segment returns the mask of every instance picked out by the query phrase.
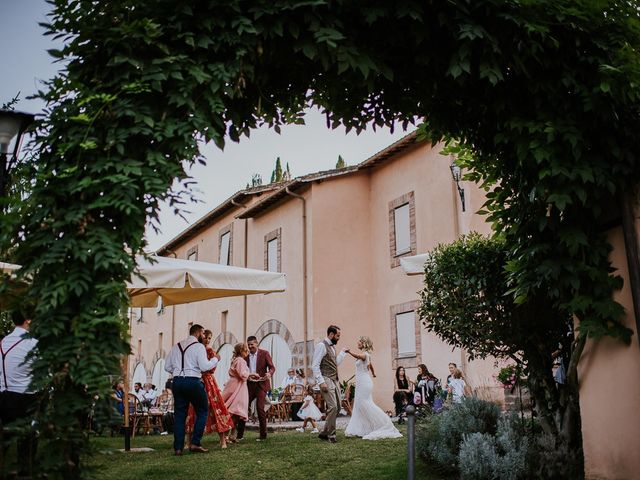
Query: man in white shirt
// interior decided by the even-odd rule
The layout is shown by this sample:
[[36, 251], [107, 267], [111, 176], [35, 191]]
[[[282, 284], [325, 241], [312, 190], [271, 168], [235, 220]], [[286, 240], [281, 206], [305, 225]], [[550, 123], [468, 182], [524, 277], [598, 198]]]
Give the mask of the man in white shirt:
[[202, 342], [204, 338], [204, 327], [196, 324], [191, 327], [189, 332], [190, 336], [175, 345], [170, 352], [165, 361], [165, 370], [173, 376], [172, 388], [174, 399], [174, 450], [176, 455], [182, 455], [184, 447], [185, 423], [189, 404], [192, 404], [196, 413], [196, 418], [189, 451], [197, 453], [205, 453], [209, 450], [201, 446], [201, 440], [204, 430], [208, 413], [208, 399], [202, 379], [202, 373], [213, 369], [219, 360], [215, 357], [208, 361], [205, 347]]
[[336, 443], [336, 419], [341, 403], [341, 397], [338, 373], [338, 367], [344, 358], [347, 352], [343, 351], [336, 355], [336, 350], [335, 346], [338, 342], [340, 338], [340, 328], [334, 325], [330, 325], [327, 330], [327, 337], [321, 342], [315, 346], [311, 369], [315, 379], [321, 390], [322, 395], [326, 405], [326, 418], [323, 431], [319, 434], [319, 438], [328, 441], [332, 443]]
[[281, 391], [281, 396], [283, 393], [287, 386], [291, 385], [296, 383], [296, 379], [295, 370], [292, 368], [290, 368], [287, 373], [287, 375], [281, 383], [279, 387]]
[[[37, 348], [37, 340], [30, 337], [28, 333], [32, 319], [26, 319], [22, 312], [14, 311], [11, 316], [15, 326], [14, 330], [0, 341], [0, 353], [1, 357], [0, 370], [0, 430], [17, 420], [32, 417], [37, 407], [37, 394], [30, 386], [32, 378], [31, 372], [33, 360], [30, 354]], [[25, 474], [30, 472], [37, 445], [34, 432], [30, 431], [18, 439], [18, 463]], [[10, 436], [3, 432], [6, 437]]]
[[144, 389], [139, 392], [139, 395], [141, 399], [142, 404], [147, 407], [151, 407], [155, 404], [156, 396], [157, 398], [157, 393], [153, 385], [149, 383], [145, 383]]
[[133, 390], [130, 395], [133, 395], [137, 398], [138, 402], [142, 405], [144, 401], [143, 391], [142, 389], [142, 385], [139, 381], [134, 384]]

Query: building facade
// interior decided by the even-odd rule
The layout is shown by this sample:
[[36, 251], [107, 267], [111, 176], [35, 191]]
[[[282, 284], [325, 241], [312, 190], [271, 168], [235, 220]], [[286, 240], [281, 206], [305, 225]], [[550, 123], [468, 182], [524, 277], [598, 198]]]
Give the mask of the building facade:
[[[276, 367], [275, 383], [276, 387], [290, 366], [309, 370], [315, 344], [325, 337], [328, 325], [335, 324], [343, 329], [339, 347], [355, 348], [359, 335], [368, 335], [374, 342], [373, 362], [377, 373], [375, 399], [384, 409], [391, 409], [395, 369], [404, 365], [409, 376], [415, 379], [418, 364], [423, 363], [440, 379], [446, 378], [449, 361], [459, 364], [472, 387], [501, 398], [502, 390], [491, 376], [496, 372], [492, 360], [467, 362], [463, 352], [448, 345], [423, 328], [416, 313], [422, 276], [407, 276], [399, 265], [402, 257], [427, 252], [440, 243], [449, 243], [470, 230], [488, 234], [489, 227], [477, 212], [485, 199], [477, 185], [463, 182], [465, 210], [450, 171], [451, 159], [427, 142], [417, 140], [414, 132], [356, 166], [306, 175], [290, 181], [239, 191], [156, 252], [162, 255], [287, 273], [287, 292], [277, 294], [220, 299], [185, 305], [134, 312], [132, 324], [133, 380], [164, 384], [163, 360], [171, 345], [187, 336], [188, 326], [197, 322], [214, 332], [213, 346], [223, 358], [215, 374], [220, 384], [225, 382], [233, 344], [253, 334], [272, 353]], [[349, 380], [356, 370], [350, 356], [340, 365], [340, 380]]]

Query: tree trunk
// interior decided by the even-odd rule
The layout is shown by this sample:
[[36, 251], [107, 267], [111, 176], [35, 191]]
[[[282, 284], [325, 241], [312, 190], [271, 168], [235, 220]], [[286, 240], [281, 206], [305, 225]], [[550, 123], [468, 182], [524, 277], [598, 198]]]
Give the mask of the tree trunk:
[[561, 390], [560, 403], [561, 411], [562, 415], [559, 424], [560, 428], [561, 440], [567, 442], [571, 448], [582, 452], [581, 419], [579, 399], [579, 382], [577, 370], [580, 359], [586, 343], [586, 336], [578, 334], [577, 338], [574, 340], [569, 364], [567, 368], [567, 378], [565, 387]]

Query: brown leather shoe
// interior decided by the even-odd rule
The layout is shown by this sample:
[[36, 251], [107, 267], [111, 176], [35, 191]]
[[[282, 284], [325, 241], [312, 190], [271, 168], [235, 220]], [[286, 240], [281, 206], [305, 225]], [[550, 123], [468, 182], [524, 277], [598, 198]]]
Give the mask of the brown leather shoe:
[[193, 453], [206, 453], [210, 450], [199, 445], [192, 445], [189, 447], [189, 451]]

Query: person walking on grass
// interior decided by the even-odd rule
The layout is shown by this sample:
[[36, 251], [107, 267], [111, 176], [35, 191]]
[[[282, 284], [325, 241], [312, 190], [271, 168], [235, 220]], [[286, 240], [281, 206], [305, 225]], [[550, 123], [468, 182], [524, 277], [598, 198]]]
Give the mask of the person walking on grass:
[[[205, 433], [218, 433], [221, 448], [226, 450], [226, 435], [234, 426], [231, 416], [226, 406], [214, 375], [214, 371], [203, 372], [202, 379], [207, 393], [209, 410], [207, 420], [205, 427]], [[212, 330], [204, 330], [204, 343], [208, 359], [215, 358], [221, 359], [209, 345], [213, 336]], [[196, 416], [194, 406], [190, 406], [188, 412], [186, 426], [186, 430], [189, 440], [194, 430]]]
[[237, 443], [237, 426], [241, 423], [246, 422], [248, 418], [249, 396], [247, 382], [249, 378], [258, 379], [259, 375], [251, 373], [245, 359], [249, 356], [249, 351], [246, 343], [237, 343], [234, 347], [233, 357], [229, 372], [229, 378], [226, 383], [222, 392], [222, 398], [228, 411], [232, 415], [233, 426], [228, 439], [230, 443]]
[[175, 455], [182, 455], [184, 447], [185, 435], [185, 424], [189, 404], [193, 405], [196, 413], [196, 417], [189, 451], [196, 453], [205, 453], [209, 450], [200, 445], [208, 415], [208, 398], [202, 378], [202, 373], [214, 369], [218, 362], [218, 358], [214, 357], [209, 360], [203, 343], [204, 327], [195, 323], [189, 330], [189, 336], [174, 346], [167, 357], [165, 364], [165, 370], [173, 376], [172, 388], [174, 399], [174, 449]]
[[341, 397], [338, 373], [338, 367], [347, 353], [343, 351], [336, 355], [336, 345], [340, 338], [340, 328], [334, 325], [330, 325], [327, 330], [327, 337], [315, 347], [312, 363], [312, 371], [316, 381], [319, 386], [326, 405], [326, 416], [324, 428], [318, 436], [321, 440], [325, 440], [331, 443], [336, 443], [336, 419], [341, 402]]
[[[265, 408], [266, 394], [271, 388], [270, 380], [276, 371], [270, 353], [266, 350], [258, 348], [258, 342], [256, 336], [249, 336], [247, 339], [247, 346], [250, 354], [246, 357], [246, 362], [252, 375], [249, 376], [248, 381], [249, 405], [256, 399], [256, 407], [259, 424], [260, 435], [257, 441], [265, 441], [267, 437], [267, 414]], [[245, 422], [241, 420], [237, 424], [237, 439], [240, 440], [244, 437]]]

